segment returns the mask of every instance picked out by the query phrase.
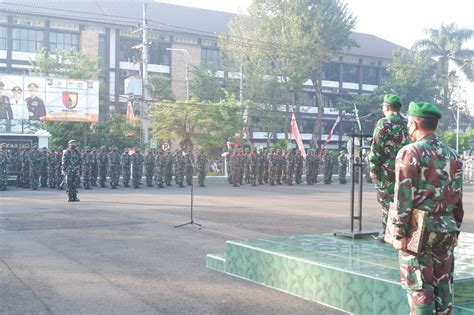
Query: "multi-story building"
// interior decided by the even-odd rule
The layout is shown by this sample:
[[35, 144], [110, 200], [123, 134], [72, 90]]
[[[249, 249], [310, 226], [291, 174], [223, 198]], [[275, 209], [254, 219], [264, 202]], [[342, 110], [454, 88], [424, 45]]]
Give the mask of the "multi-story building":
[[[63, 49], [77, 49], [98, 58], [101, 71], [100, 79], [103, 84], [105, 98], [100, 101], [100, 117], [105, 120], [112, 111], [125, 112], [127, 99], [124, 90], [124, 79], [138, 75], [141, 68], [141, 52], [133, 47], [143, 42], [140, 33], [134, 31], [142, 22], [142, 1], [124, 0], [93, 0], [71, 1], [52, 0], [41, 2], [34, 0], [5, 0], [0, 3], [0, 73], [25, 74], [31, 66], [29, 60], [35, 57], [36, 52], [44, 48], [51, 54]], [[228, 32], [228, 24], [234, 14], [167, 4], [147, 0], [147, 17], [149, 28], [148, 74], [163, 74], [171, 77], [173, 91], [178, 100], [186, 98], [186, 73], [191, 66], [212, 65], [214, 69], [222, 68], [217, 35]], [[370, 34], [352, 33], [353, 38], [360, 46], [343, 52], [332, 62], [326, 65], [323, 72], [323, 92], [326, 105], [321, 140], [323, 142], [338, 113], [333, 107], [335, 97], [343, 95], [370, 93], [387, 78], [386, 66], [391, 61], [393, 53], [399, 46]], [[294, 104], [302, 106], [304, 114], [299, 114], [297, 118], [304, 142], [308, 143], [315, 121], [316, 112], [314, 91], [306, 85], [304, 94], [294, 98]], [[268, 134], [255, 123], [249, 136], [254, 142], [265, 143]], [[343, 125], [331, 146], [336, 148], [350, 128]], [[217, 76], [227, 76], [221, 71], [216, 71]], [[278, 138], [283, 137], [282, 130], [278, 130]]]

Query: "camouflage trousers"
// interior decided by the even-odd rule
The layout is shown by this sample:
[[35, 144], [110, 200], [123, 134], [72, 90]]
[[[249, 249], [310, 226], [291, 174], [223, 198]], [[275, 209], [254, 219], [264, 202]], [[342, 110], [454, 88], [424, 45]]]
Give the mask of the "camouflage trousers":
[[246, 165], [244, 171], [244, 177], [245, 183], [250, 184], [251, 182], [251, 174], [250, 165]]
[[30, 188], [30, 168], [31, 167], [27, 166], [22, 168], [22, 176], [21, 174], [22, 180], [22, 187], [25, 188]]
[[93, 163], [91, 170], [91, 185], [93, 186], [97, 186], [98, 170], [98, 165], [96, 164], [94, 165]]
[[170, 171], [166, 171], [165, 174], [165, 182], [166, 186], [172, 186], [172, 172]]
[[269, 181], [270, 185], [274, 186], [277, 179], [277, 169], [274, 165], [273, 167], [270, 167], [269, 172]]
[[306, 180], [307, 184], [311, 185], [314, 184], [314, 173], [311, 169], [307, 169], [306, 172]]
[[163, 183], [163, 171], [158, 167], [157, 166], [154, 177], [156, 186], [159, 188], [164, 188]]
[[252, 168], [251, 168], [249, 172], [250, 180], [250, 182], [252, 186], [256, 186], [257, 182], [257, 170]]
[[101, 166], [99, 169], [99, 182], [101, 187], [105, 187], [106, 183], [107, 173], [107, 167], [105, 166]]
[[181, 187], [184, 183], [184, 174], [183, 170], [177, 169], [175, 175], [175, 183]]
[[139, 187], [141, 184], [142, 175], [142, 171], [138, 170], [134, 170], [132, 174], [132, 180], [134, 189], [135, 188], [139, 188]]
[[80, 184], [80, 176], [78, 173], [72, 172], [66, 176], [67, 193], [69, 198], [73, 199], [77, 198], [77, 190]]
[[303, 168], [301, 167], [296, 167], [295, 174], [295, 180], [296, 184], [301, 184], [302, 182]]
[[56, 181], [57, 183], [55, 168], [56, 167], [52, 168], [52, 170], [48, 179], [48, 184], [49, 188], [56, 188]]
[[147, 167], [145, 171], [145, 174], [147, 187], [152, 187], [153, 185], [153, 171], [154, 171], [152, 167]]
[[33, 167], [31, 168], [30, 169], [29, 175], [30, 187], [33, 189], [38, 189], [39, 187], [39, 171], [37, 168]]
[[199, 170], [197, 175], [198, 177], [198, 183], [200, 187], [203, 187], [204, 185], [204, 183], [206, 175], [206, 171], [204, 170]]
[[5, 190], [7, 186], [8, 180], [7, 172], [5, 167], [2, 167], [0, 170], [0, 190]]
[[123, 181], [124, 187], [129, 187], [129, 184], [131, 175], [130, 170], [130, 166], [126, 167], [124, 167], [122, 171], [123, 173]]
[[338, 176], [340, 184], [345, 184], [347, 183], [346, 178], [346, 169], [341, 167], [340, 168], [338, 174]]
[[268, 183], [269, 181], [269, 176], [268, 165], [266, 164], [265, 163], [262, 170], [263, 176], [263, 181], [264, 183]]
[[242, 177], [243, 179], [242, 172], [242, 168], [238, 167], [233, 167], [232, 170], [232, 183], [234, 187], [236, 187], [243, 184], [243, 182]]
[[454, 256], [453, 252], [457, 233], [425, 232], [423, 249], [420, 256], [414, 256], [403, 251], [399, 251], [400, 274], [402, 287], [406, 288], [411, 314], [451, 314], [453, 301], [452, 287], [453, 283]]
[[90, 189], [91, 187], [91, 167], [89, 166], [85, 166], [83, 170], [83, 185], [84, 189]]
[[116, 188], [118, 186], [119, 180], [119, 169], [116, 167], [112, 167], [110, 171], [110, 183], [112, 188]]
[[377, 193], [377, 199], [382, 208], [382, 216], [381, 218], [383, 230], [384, 232], [386, 227], [390, 205], [393, 201], [394, 195], [394, 186], [395, 186], [394, 182], [382, 181], [377, 181], [375, 185]]
[[314, 166], [314, 170], [312, 172], [312, 182], [314, 183], [318, 183], [319, 167], [319, 161], [316, 161]]
[[186, 182], [188, 186], [191, 186], [192, 185], [193, 173], [193, 169], [187, 169], [186, 172]]
[[47, 187], [48, 179], [48, 169], [42, 169], [41, 172], [41, 187]]
[[286, 183], [289, 185], [293, 185], [294, 173], [294, 166], [292, 166], [290, 165], [286, 170]]

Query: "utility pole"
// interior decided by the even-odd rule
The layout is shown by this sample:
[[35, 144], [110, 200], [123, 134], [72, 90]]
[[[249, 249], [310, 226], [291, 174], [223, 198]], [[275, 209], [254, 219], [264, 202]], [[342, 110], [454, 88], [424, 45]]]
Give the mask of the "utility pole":
[[148, 30], [146, 8], [146, 4], [144, 1], [143, 6], [143, 30], [142, 64], [142, 72], [143, 90], [143, 94], [142, 99], [143, 105], [142, 109], [143, 109], [141, 120], [142, 120], [143, 136], [143, 140], [144, 150], [148, 150], [148, 141], [149, 143], [148, 134], [148, 129], [149, 125], [148, 116], [148, 105], [147, 101], [149, 100], [148, 93], [148, 44]]

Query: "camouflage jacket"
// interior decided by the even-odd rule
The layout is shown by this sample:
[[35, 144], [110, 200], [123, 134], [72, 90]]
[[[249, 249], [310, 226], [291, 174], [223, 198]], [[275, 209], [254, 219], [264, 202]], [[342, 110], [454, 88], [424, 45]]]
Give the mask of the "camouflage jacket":
[[426, 230], [432, 232], [459, 232], [464, 212], [462, 202], [462, 162], [453, 149], [439, 141], [433, 133], [414, 143], [403, 147], [397, 155], [395, 172], [396, 178], [394, 198], [397, 214], [392, 222], [395, 226], [395, 234], [401, 237], [406, 235], [409, 228], [410, 216], [412, 209], [416, 209], [429, 212], [428, 219], [426, 225]]
[[35, 168], [39, 168], [41, 165], [41, 154], [39, 151], [35, 150], [31, 150], [31, 151], [28, 156], [28, 159], [31, 166]]
[[206, 171], [207, 169], [208, 160], [206, 155], [202, 154], [198, 154], [197, 157], [197, 171], [202, 172], [202, 171]]
[[92, 167], [92, 157], [91, 153], [85, 152], [83, 152], [82, 155], [83, 167]]
[[114, 168], [119, 169], [121, 166], [121, 157], [119, 153], [117, 152], [111, 152], [110, 151], [108, 159], [110, 169]]
[[123, 167], [126, 168], [130, 168], [131, 162], [131, 158], [129, 154], [124, 152], [123, 154], [122, 152], [121, 158], [121, 162]]
[[81, 173], [82, 161], [81, 153], [79, 151], [75, 150], [71, 151], [72, 150], [66, 150], [63, 155], [62, 158], [62, 168], [63, 172], [65, 175], [73, 173], [79, 174]]
[[338, 156], [338, 160], [339, 166], [344, 168], [347, 167], [348, 160], [346, 156], [340, 156], [342, 155]]
[[107, 167], [109, 162], [109, 158], [108, 153], [104, 152], [99, 152], [97, 156], [97, 158], [99, 165], [103, 167]]
[[399, 114], [393, 114], [388, 117], [384, 117], [377, 122], [373, 135], [372, 143], [369, 155], [370, 167], [370, 172], [376, 174], [379, 181], [383, 180], [393, 182], [394, 180], [395, 160], [397, 153], [401, 148], [409, 143], [406, 120]]

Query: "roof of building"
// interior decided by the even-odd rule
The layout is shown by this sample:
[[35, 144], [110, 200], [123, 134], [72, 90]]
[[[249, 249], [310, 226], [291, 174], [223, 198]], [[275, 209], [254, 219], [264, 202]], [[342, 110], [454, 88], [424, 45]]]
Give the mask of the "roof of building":
[[[142, 22], [142, 3], [147, 2], [147, 16], [150, 26], [159, 30], [214, 37], [219, 34], [226, 34], [228, 30], [228, 24], [235, 14], [230, 13], [156, 2], [148, 0], [49, 0], [2, 0], [0, 4], [0, 11], [21, 14], [51, 17], [68, 20], [72, 19], [81, 21], [124, 26], [136, 26]], [[406, 49], [400, 46], [370, 34], [358, 33], [354, 32], [351, 37], [358, 43], [359, 47], [354, 47], [344, 52], [346, 53], [363, 56], [369, 56], [386, 59], [392, 59], [393, 52], [398, 49]]]

